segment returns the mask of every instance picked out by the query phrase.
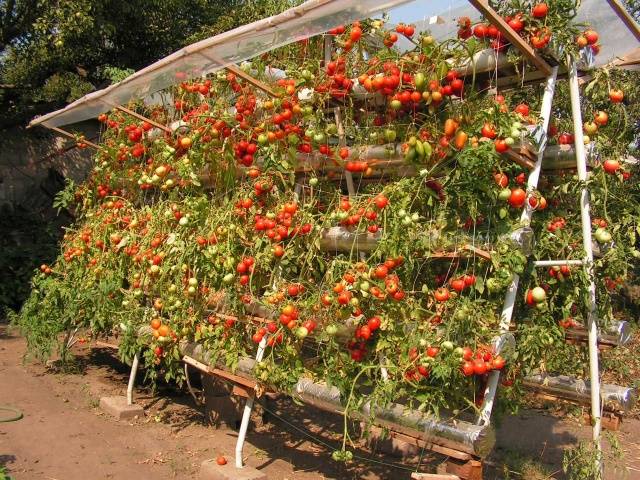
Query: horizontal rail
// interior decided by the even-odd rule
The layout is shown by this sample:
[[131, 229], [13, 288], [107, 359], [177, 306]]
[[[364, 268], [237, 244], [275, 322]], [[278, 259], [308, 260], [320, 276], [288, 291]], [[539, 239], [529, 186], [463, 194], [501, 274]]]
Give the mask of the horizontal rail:
[[564, 266], [579, 266], [583, 264], [583, 260], [539, 260], [533, 262], [535, 267], [543, 267]]

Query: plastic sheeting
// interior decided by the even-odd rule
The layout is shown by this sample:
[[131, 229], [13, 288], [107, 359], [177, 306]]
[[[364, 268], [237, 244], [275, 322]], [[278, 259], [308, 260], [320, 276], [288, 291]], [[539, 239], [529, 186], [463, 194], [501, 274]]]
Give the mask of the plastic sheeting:
[[137, 72], [124, 80], [105, 89], [88, 94], [62, 109], [34, 119], [29, 125], [42, 124], [48, 128], [74, 123], [91, 118], [133, 99], [147, 97], [180, 81], [219, 70], [228, 65], [244, 61], [284, 45], [320, 34], [337, 26], [375, 15], [410, 0], [309, 0], [303, 4], [276, 15], [235, 29], [190, 45]]
[[[457, 28], [456, 19], [463, 15], [469, 16], [472, 20], [479, 20], [480, 14], [465, 0], [357, 0], [309, 0], [303, 4], [275, 16], [252, 23], [188, 46], [137, 72], [126, 79], [105, 89], [87, 95], [60, 110], [36, 118], [29, 124], [53, 127], [79, 122], [91, 118], [133, 99], [149, 97], [181, 80], [197, 77], [220, 69], [230, 64], [244, 61], [281, 46], [322, 33], [338, 25], [373, 16], [384, 11], [389, 11], [391, 20], [417, 24], [417, 31], [428, 30], [438, 39], [455, 37]], [[580, 8], [578, 21], [589, 21], [601, 34], [602, 50], [596, 61], [596, 65], [602, 65], [627, 54], [638, 47], [639, 43], [613, 10], [601, 0], [584, 0]], [[399, 44], [406, 43], [410, 43], [401, 37]]]

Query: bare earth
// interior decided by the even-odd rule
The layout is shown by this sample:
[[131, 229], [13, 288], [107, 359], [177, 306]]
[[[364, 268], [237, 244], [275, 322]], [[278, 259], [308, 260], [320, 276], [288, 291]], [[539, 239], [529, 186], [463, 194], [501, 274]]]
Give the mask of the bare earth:
[[[206, 423], [201, 407], [196, 406], [190, 396], [166, 389], [153, 397], [147, 387], [137, 387], [135, 401], [145, 407], [146, 417], [130, 422], [117, 422], [97, 408], [100, 396], [125, 394], [128, 368], [116, 361], [108, 350], [84, 348], [78, 353], [84, 372], [76, 374], [51, 373], [38, 364], [23, 364], [24, 340], [0, 325], [0, 405], [10, 405], [21, 409], [25, 417], [18, 422], [0, 423], [0, 462], [15, 480], [155, 479], [196, 479], [201, 462], [221, 454], [232, 457], [237, 433], [229, 429], [214, 429]], [[337, 464], [330, 459], [331, 450], [338, 446], [342, 426], [340, 417], [297, 406], [287, 400], [280, 400], [274, 406], [280, 418], [250, 430], [244, 452], [248, 464], [266, 472], [269, 478], [281, 480], [341, 479], [408, 479], [417, 460], [403, 462], [399, 457], [370, 453], [363, 449], [356, 453], [362, 457], [348, 466]], [[570, 419], [562, 420], [538, 411], [525, 411], [519, 416], [506, 418], [498, 431], [498, 446], [489, 461], [485, 479], [504, 479], [503, 464], [526, 459], [544, 467], [552, 476], [535, 476], [522, 472], [512, 477], [532, 480], [546, 478], [564, 479], [560, 472], [563, 449], [589, 437], [591, 430]], [[625, 450], [624, 463], [628, 470], [626, 476], [609, 468], [607, 478], [640, 479], [640, 420], [626, 419], [618, 436]], [[433, 470], [442, 458], [424, 457], [422, 471]], [[424, 467], [425, 459], [432, 462]]]

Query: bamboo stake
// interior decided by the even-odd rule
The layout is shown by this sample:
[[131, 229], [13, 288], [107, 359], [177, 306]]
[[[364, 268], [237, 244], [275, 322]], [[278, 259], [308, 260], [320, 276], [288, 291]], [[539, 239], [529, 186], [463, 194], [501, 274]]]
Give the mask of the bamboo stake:
[[166, 132], [171, 133], [172, 132], [171, 128], [161, 124], [142, 115], [121, 105], [115, 105], [115, 109], [119, 110], [140, 120], [145, 121], [153, 126], [162, 130]]
[[494, 24], [503, 35], [517, 48], [546, 76], [551, 75], [552, 69], [550, 65], [540, 56], [535, 51], [518, 33], [513, 30], [503, 18], [489, 5], [488, 0], [469, 0], [472, 5], [481, 13], [485, 16], [490, 23]]
[[74, 140], [78, 143], [82, 143], [92, 147], [99, 150], [100, 148], [98, 145], [88, 140], [84, 139], [84, 137], [80, 140], [77, 139], [76, 136], [71, 133], [57, 127], [46, 127], [54, 131]]

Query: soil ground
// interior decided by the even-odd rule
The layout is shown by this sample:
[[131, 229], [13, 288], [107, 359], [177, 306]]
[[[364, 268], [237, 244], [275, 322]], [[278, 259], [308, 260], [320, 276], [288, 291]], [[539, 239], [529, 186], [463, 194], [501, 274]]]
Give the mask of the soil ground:
[[[136, 388], [135, 401], [145, 407], [145, 417], [131, 422], [118, 422], [97, 408], [101, 395], [125, 395], [128, 368], [116, 360], [110, 350], [86, 347], [78, 352], [80, 373], [53, 373], [41, 365], [22, 362], [26, 344], [23, 339], [0, 325], [0, 405], [12, 405], [23, 411], [24, 418], [16, 422], [0, 423], [0, 463], [14, 480], [73, 480], [102, 479], [137, 480], [196, 479], [201, 462], [221, 454], [232, 457], [237, 433], [233, 429], [213, 428], [208, 424], [201, 407], [197, 406], [190, 395], [165, 388], [153, 396], [147, 386]], [[266, 472], [270, 479], [286, 480], [337, 479], [408, 479], [417, 464], [416, 458], [406, 461], [390, 455], [373, 454], [364, 449], [358, 451], [359, 458], [347, 466], [333, 462], [329, 453], [340, 444], [341, 417], [298, 406], [283, 398], [271, 405], [278, 417], [250, 429], [244, 452], [248, 464]], [[575, 445], [578, 439], [588, 439], [591, 431], [574, 419], [562, 419], [539, 410], [527, 410], [519, 415], [505, 418], [497, 433], [498, 444], [488, 461], [485, 479], [523, 478], [529, 480], [562, 479], [561, 468], [564, 449]], [[607, 479], [640, 479], [640, 419], [625, 419], [618, 437], [625, 452], [623, 462], [627, 472], [615, 472], [612, 464], [607, 470]], [[421, 471], [433, 470], [441, 458], [424, 456]]]

